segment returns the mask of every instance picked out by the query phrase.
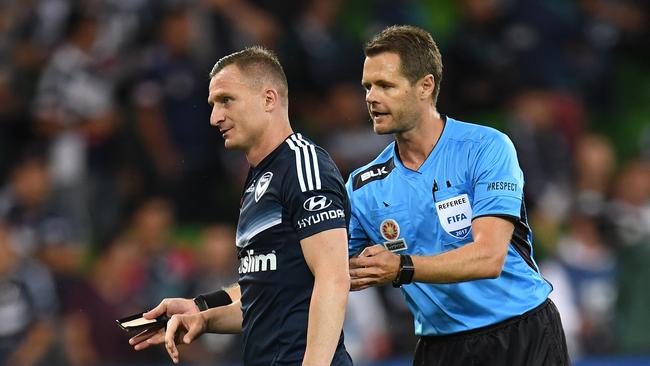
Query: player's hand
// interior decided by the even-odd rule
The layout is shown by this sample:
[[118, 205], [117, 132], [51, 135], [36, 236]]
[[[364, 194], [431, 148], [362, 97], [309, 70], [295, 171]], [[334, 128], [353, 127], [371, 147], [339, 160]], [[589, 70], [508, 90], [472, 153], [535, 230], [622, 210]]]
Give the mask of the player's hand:
[[[143, 317], [147, 319], [154, 319], [162, 315], [172, 316], [176, 314], [195, 314], [200, 312], [198, 308], [192, 299], [176, 298], [166, 298], [157, 306], [153, 309], [143, 314]], [[165, 339], [165, 329], [157, 329], [155, 330], [146, 330], [129, 339], [129, 344], [133, 346], [135, 350], [140, 350], [145, 349], [152, 345], [162, 344]]]
[[206, 326], [206, 321], [201, 313], [195, 313], [197, 314], [173, 315], [167, 324], [164, 338], [166, 350], [174, 363], [179, 363], [180, 359], [180, 354], [177, 347], [177, 344], [190, 344], [192, 341], [205, 332]]
[[391, 282], [396, 278], [399, 271], [400, 260], [398, 255], [394, 254], [386, 249], [383, 245], [378, 244], [370, 247], [366, 247], [358, 256], [350, 259], [349, 263], [350, 267], [351, 287], [351, 291], [358, 291], [373, 286], [380, 285]]

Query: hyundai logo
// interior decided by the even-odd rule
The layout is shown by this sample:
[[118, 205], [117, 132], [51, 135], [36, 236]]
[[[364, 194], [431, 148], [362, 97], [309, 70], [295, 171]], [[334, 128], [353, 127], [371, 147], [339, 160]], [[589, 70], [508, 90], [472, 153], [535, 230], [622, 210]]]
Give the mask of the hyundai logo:
[[325, 209], [331, 205], [332, 201], [326, 197], [322, 195], [317, 195], [319, 196], [314, 196], [309, 198], [304, 202], [303, 206], [305, 210], [312, 211], [319, 211]]

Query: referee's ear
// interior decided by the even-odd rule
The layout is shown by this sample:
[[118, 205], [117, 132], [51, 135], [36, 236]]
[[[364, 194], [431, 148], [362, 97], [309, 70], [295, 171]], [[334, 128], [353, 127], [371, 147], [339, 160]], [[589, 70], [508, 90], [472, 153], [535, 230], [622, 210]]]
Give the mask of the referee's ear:
[[432, 74], [427, 74], [421, 78], [418, 82], [418, 95], [421, 100], [430, 100], [435, 89], [435, 84], [436, 80], [434, 78]]
[[280, 107], [280, 99], [278, 91], [274, 88], [269, 86], [264, 88], [264, 110], [269, 113], [275, 109]]

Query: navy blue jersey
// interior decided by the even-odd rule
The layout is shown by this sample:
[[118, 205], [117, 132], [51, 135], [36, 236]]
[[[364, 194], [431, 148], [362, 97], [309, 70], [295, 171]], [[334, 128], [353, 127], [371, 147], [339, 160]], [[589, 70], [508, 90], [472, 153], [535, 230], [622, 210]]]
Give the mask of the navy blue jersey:
[[380, 243], [393, 252], [425, 256], [435, 255], [461, 247], [473, 241], [472, 220], [482, 216], [495, 216], [508, 217], [516, 224], [502, 272], [498, 278], [445, 284], [415, 283], [401, 286], [409, 307], [414, 316], [416, 334], [427, 336], [451, 334], [488, 326], [522, 314], [538, 306], [546, 300], [552, 287], [541, 275], [533, 258], [532, 235], [527, 223], [523, 199], [524, 178], [518, 164], [515, 148], [506, 135], [490, 128], [446, 118], [446, 125], [434, 149], [417, 171], [406, 168], [398, 157], [395, 143], [391, 143], [375, 160], [351, 174], [347, 187], [352, 206], [349, 249], [351, 255], [370, 245]]
[[[349, 205], [342, 177], [327, 152], [299, 134], [293, 134], [255, 167], [250, 169], [243, 194], [237, 231], [237, 249], [240, 262], [239, 269], [243, 317], [244, 365], [298, 365], [302, 363], [306, 345], [309, 307], [314, 283], [314, 278], [303, 257], [300, 240], [325, 230], [348, 227]], [[332, 365], [351, 365], [351, 360], [345, 349], [341, 335]]]

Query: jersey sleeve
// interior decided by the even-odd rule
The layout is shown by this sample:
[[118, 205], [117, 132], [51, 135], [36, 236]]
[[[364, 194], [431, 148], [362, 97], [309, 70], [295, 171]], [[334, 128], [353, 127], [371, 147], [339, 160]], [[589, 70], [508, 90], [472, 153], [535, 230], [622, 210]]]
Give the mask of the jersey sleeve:
[[358, 216], [360, 211], [358, 211], [359, 205], [355, 204], [352, 204], [353, 198], [353, 177], [351, 174], [346, 184], [346, 189], [351, 202], [351, 210], [348, 230], [349, 242], [348, 240], [349, 255], [353, 256], [358, 253], [367, 246], [370, 240], [362, 226]]
[[285, 189], [286, 203], [291, 221], [299, 240], [303, 239], [323, 231], [336, 228], [347, 228], [347, 217], [349, 213], [349, 205], [342, 178], [337, 168], [329, 156], [319, 148], [315, 148], [313, 153], [307, 154], [309, 161], [301, 155], [297, 157], [302, 164], [296, 167], [290, 168], [295, 174], [289, 173], [286, 180], [290, 182]]
[[491, 138], [487, 138], [486, 143], [482, 144], [475, 158], [473, 173], [474, 191], [473, 218], [490, 215], [501, 215], [519, 218], [523, 196], [523, 189], [524, 183], [523, 174], [519, 166], [514, 146], [508, 137], [502, 133], [498, 133]]

